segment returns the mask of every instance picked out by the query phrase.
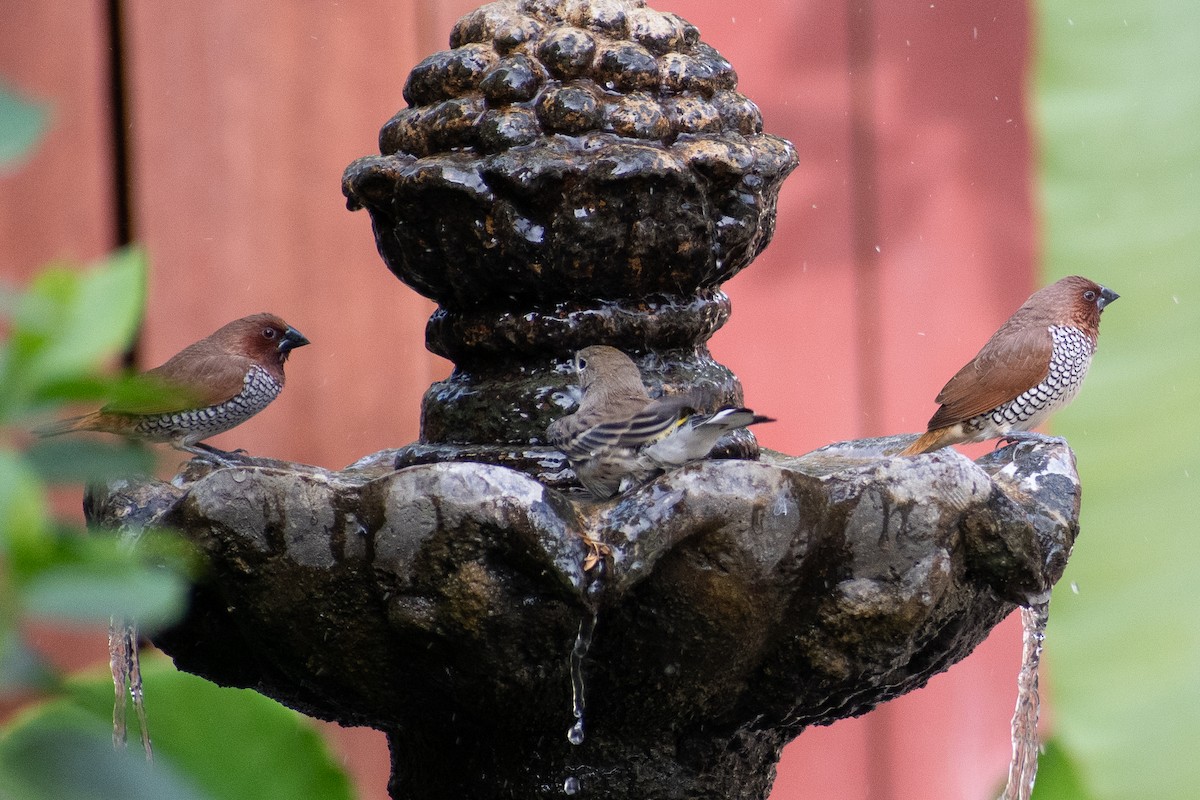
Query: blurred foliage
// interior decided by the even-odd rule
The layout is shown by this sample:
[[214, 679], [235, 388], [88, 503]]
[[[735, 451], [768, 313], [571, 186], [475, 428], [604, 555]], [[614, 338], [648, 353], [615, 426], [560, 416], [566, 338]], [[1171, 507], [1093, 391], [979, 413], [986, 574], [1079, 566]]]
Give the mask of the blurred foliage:
[[111, 798], [155, 798], [159, 800], [203, 800], [207, 797], [171, 763], [153, 763], [114, 752], [110, 737], [99, 720], [65, 700], [41, 705], [30, 715], [9, 726], [0, 739], [0, 796], [17, 800], [97, 800]]
[[25, 428], [74, 401], [98, 403], [124, 383], [122, 378], [105, 378], [100, 370], [128, 346], [136, 332], [144, 295], [146, 267], [141, 252], [131, 249], [118, 252], [92, 269], [49, 268], [22, 291], [0, 286], [6, 334], [0, 345], [0, 557], [0, 664], [29, 664], [33, 656], [22, 651], [19, 622], [27, 616], [50, 620], [106, 624], [111, 616], [134, 616], [150, 629], [177, 618], [187, 597], [186, 554], [175, 539], [149, 532], [135, 549], [113, 532], [86, 533], [52, 518], [47, 507], [47, 489], [51, 482], [102, 481], [154, 469], [152, 453], [123, 441], [89, 441], [77, 438], [35, 441]]
[[1072, 762], [1062, 746], [1056, 738], [1051, 737], [1044, 745], [1039, 760], [1039, 771], [1031, 800], [1097, 800], [1086, 789], [1082, 782], [1078, 766]]
[[1200, 512], [1200, 235], [1200, 51], [1200, 7], [1190, 0], [1147, 0], [1095, 3], [1088, 0], [1041, 0], [1037, 5], [1040, 43], [1036, 72], [1036, 113], [1039, 121], [1047, 280], [1074, 273], [1092, 277], [1123, 295], [1104, 315], [1098, 353], [1081, 398], [1056, 418], [1055, 429], [1075, 447], [1084, 490], [1080, 537], [1062, 583], [1054, 594], [1046, 650], [1054, 752], [1039, 774], [1038, 800], [1065, 798], [1191, 800], [1200, 785], [1200, 763], [1192, 753], [1200, 735], [1200, 603], [1200, 550], [1193, 545]]
[[[26, 620], [90, 626], [103, 638], [110, 618], [136, 619], [144, 632], [174, 622], [184, 610], [193, 558], [179, 538], [156, 530], [122, 536], [110, 531], [85, 531], [54, 518], [47, 502], [53, 484], [98, 483], [153, 471], [153, 454], [127, 442], [76, 437], [37, 439], [30, 430], [76, 404], [152, 402], [162, 390], [107, 370], [132, 343], [145, 300], [146, 266], [142, 252], [132, 248], [117, 252], [90, 269], [63, 265], [44, 268], [26, 288], [0, 285], [0, 696], [34, 692], [43, 697], [0, 728], [0, 800], [239, 800], [251, 798], [349, 799], [350, 785], [307, 720], [259, 695], [223, 689], [178, 672], [162, 660], [142, 672], [158, 757], [150, 766], [139, 748], [113, 750], [113, 681], [107, 669], [98, 677], [65, 680], [22, 639]], [[0, 172], [28, 153], [44, 124], [44, 112], [0, 89]]]
[[13, 169], [32, 152], [47, 124], [47, 111], [43, 106], [30, 102], [19, 97], [0, 83], [0, 175]]
[[[106, 727], [112, 717], [112, 682], [106, 671], [70, 679], [60, 700], [42, 705], [15, 723], [0, 741], [0, 786], [19, 785], [33, 767], [38, 768], [39, 790], [53, 789], [53, 793], [27, 795], [65, 800], [96, 797], [93, 780], [79, 787], [71, 783], [100, 769], [113, 793], [101, 796], [128, 798], [221, 798], [225, 800], [291, 800], [298, 798], [341, 800], [352, 796], [348, 778], [329, 759], [320, 736], [304, 718], [249, 690], [223, 689], [199, 678], [176, 671], [164, 658], [154, 658], [143, 662], [143, 678], [151, 694], [156, 761], [152, 770], [139, 758], [114, 758]], [[73, 760], [65, 763], [53, 758], [43, 766], [31, 753], [52, 751], [65, 745]]]

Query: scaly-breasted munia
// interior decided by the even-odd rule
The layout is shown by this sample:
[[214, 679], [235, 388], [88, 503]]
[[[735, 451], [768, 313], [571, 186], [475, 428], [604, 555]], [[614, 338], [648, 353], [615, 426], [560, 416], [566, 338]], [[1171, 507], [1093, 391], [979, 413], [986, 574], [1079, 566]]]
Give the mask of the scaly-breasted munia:
[[724, 407], [711, 414], [696, 413], [699, 402], [692, 394], [650, 399], [634, 360], [613, 347], [598, 345], [581, 349], [574, 360], [582, 392], [578, 411], [551, 423], [547, 430], [548, 441], [566, 454], [581, 484], [597, 498], [607, 498], [662, 472], [705, 457], [724, 433], [756, 423], [772, 421], [745, 408]]
[[928, 422], [928, 431], [906, 448], [900, 455], [916, 455], [953, 444], [975, 442], [1028, 431], [1044, 422], [1052, 412], [1069, 404], [1080, 389], [1096, 348], [1100, 318], [1102, 310], [1120, 295], [1086, 278], [1072, 275], [1034, 293], [991, 337], [978, 354], [945, 385], [935, 400], [942, 405]]
[[63, 421], [38, 433], [46, 436], [78, 431], [99, 431], [152, 442], [167, 442], [177, 449], [223, 462], [228, 454], [199, 442], [231, 429], [263, 410], [280, 392], [284, 384], [284, 364], [291, 350], [310, 343], [301, 333], [273, 314], [259, 313], [230, 322], [211, 335], [183, 349], [165, 363], [138, 376], [137, 381], [147, 387], [147, 398], [137, 402], [114, 402], [90, 414]]

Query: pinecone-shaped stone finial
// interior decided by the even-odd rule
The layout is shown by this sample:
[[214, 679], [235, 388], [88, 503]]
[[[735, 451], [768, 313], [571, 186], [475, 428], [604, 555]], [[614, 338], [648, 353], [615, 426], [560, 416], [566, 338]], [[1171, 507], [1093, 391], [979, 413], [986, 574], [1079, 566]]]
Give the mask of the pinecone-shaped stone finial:
[[[779, 184], [797, 164], [793, 146], [781, 138], [762, 133], [762, 116], [752, 101], [737, 93], [735, 69], [684, 20], [632, 0], [500, 0], [459, 19], [450, 37], [451, 49], [428, 57], [414, 68], [403, 89], [407, 103], [380, 131], [380, 155], [358, 159], [347, 168], [343, 188], [351, 208], [368, 208], [382, 256], [395, 275], [441, 305], [426, 333], [429, 349], [454, 360], [458, 368], [449, 381], [433, 386], [424, 404], [422, 441], [505, 447], [537, 445], [548, 421], [570, 410], [566, 362], [576, 348], [609, 343], [640, 358], [670, 390], [702, 386], [727, 403], [741, 400], [737, 378], [710, 359], [703, 344], [728, 317], [728, 302], [718, 286], [752, 261], [771, 239]], [[753, 454], [753, 439], [744, 433], [731, 455]], [[471, 457], [514, 464], [482, 454], [477, 446]], [[470, 399], [487, 396], [489, 411]]]

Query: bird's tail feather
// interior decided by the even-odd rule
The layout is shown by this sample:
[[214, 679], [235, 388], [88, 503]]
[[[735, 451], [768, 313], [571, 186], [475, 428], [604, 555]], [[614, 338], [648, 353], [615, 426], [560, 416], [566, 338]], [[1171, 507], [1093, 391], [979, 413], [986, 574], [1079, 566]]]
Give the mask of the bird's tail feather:
[[710, 416], [695, 423], [693, 427], [708, 426], [716, 426], [724, 431], [733, 430], [755, 424], [777, 421], [773, 418], [756, 414], [751, 409], [732, 407], [721, 409]]
[[932, 430], [923, 434], [897, 455], [904, 456], [911, 456], [926, 453], [950, 445], [954, 441], [948, 428], [943, 427]]
[[51, 437], [73, 432], [95, 430], [100, 418], [100, 412], [96, 411], [85, 415], [56, 421], [34, 429], [33, 433], [40, 437]]

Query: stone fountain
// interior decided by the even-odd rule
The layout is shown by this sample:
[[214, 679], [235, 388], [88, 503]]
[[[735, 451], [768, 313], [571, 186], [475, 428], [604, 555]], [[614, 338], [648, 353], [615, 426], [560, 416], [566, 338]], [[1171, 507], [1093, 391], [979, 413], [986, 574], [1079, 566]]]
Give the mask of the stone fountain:
[[907, 436], [839, 443], [798, 458], [760, 451], [746, 430], [723, 441], [715, 459], [687, 466], [604, 503], [579, 493], [565, 458], [542, 443], [546, 424], [575, 408], [571, 353], [588, 344], [611, 343], [636, 357], [653, 394], [701, 388], [718, 402], [741, 402], [741, 386], [704, 346], [730, 313], [720, 284], [751, 262], [772, 237], [777, 189], [797, 162], [790, 143], [764, 133], [758, 108], [736, 91], [736, 72], [687, 22], [630, 0], [503, 0], [476, 10], [456, 23], [447, 49], [415, 67], [403, 90], [408, 104], [382, 128], [379, 154], [352, 162], [342, 185], [351, 207], [369, 210], [380, 254], [396, 276], [440, 305], [427, 327], [427, 346], [455, 362], [454, 373], [425, 394], [420, 441], [371, 455], [339, 472], [250, 457], [226, 469], [196, 459], [173, 482], [127, 481], [90, 494], [87, 507], [94, 522], [115, 527], [170, 526], [195, 543], [210, 565], [182, 622], [154, 639], [182, 668], [224, 685], [251, 688], [316, 717], [378, 728], [390, 737], [395, 798], [765, 798], [781, 748], [807, 727], [855, 715], [917, 687], [964, 657], [1015, 607], [1042, 601], [1061, 574], [1077, 532], [1079, 485], [1071, 450], [1053, 442], [1006, 447], [974, 463], [953, 451], [897, 459]]

